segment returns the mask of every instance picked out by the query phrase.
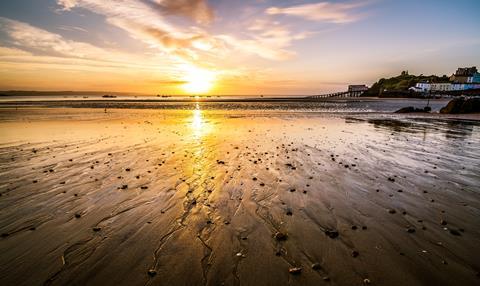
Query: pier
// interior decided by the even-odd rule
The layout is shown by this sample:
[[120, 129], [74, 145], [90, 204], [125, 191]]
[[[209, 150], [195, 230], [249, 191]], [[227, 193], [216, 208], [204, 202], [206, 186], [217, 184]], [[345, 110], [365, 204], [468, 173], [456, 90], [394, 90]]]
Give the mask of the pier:
[[311, 99], [333, 98], [344, 98], [359, 97], [365, 92], [369, 89], [366, 85], [349, 85], [348, 90], [346, 91], [336, 92], [325, 94], [315, 95], [306, 97], [306, 98]]

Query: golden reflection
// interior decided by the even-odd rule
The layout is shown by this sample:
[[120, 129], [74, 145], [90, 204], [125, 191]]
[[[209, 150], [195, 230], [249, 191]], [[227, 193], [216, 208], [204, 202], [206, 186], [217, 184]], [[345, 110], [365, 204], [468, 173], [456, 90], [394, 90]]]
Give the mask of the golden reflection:
[[192, 135], [193, 135], [195, 139], [199, 139], [203, 137], [206, 134], [211, 131], [211, 125], [208, 120], [205, 119], [205, 117], [204, 112], [201, 110], [199, 102], [198, 104], [197, 102], [195, 108], [192, 113], [191, 123]]

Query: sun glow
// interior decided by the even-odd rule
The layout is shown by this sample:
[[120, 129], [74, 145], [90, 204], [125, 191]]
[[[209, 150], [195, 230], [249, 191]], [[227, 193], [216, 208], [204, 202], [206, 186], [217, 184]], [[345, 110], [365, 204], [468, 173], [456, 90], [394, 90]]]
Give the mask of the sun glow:
[[184, 91], [190, 94], [204, 94], [210, 91], [213, 87], [216, 76], [214, 72], [208, 70], [202, 69], [195, 67], [189, 66], [185, 68], [185, 72], [184, 79], [185, 83], [182, 87]]

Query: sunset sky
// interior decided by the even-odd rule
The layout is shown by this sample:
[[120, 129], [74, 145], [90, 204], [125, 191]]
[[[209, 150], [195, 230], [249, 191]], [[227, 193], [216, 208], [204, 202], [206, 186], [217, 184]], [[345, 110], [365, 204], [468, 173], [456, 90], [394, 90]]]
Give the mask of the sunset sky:
[[379, 78], [393, 76], [405, 70], [418, 74], [451, 74], [459, 66], [480, 65], [480, 1], [408, 0], [315, 1], [251, 0], [16, 0], [12, 1], [0, 1], [0, 90], [67, 90], [135, 92], [153, 94], [313, 94], [346, 89], [347, 84], [371, 84]]

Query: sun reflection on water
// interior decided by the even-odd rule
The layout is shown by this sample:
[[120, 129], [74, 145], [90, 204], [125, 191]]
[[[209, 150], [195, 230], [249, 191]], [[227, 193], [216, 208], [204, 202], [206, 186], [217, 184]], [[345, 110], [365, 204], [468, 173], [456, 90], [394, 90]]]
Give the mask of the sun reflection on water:
[[191, 122], [191, 124], [192, 134], [195, 139], [199, 139], [201, 138], [211, 130], [211, 127], [209, 123], [205, 118], [204, 113], [201, 109], [199, 103], [196, 103], [195, 108], [192, 113]]

